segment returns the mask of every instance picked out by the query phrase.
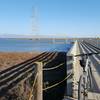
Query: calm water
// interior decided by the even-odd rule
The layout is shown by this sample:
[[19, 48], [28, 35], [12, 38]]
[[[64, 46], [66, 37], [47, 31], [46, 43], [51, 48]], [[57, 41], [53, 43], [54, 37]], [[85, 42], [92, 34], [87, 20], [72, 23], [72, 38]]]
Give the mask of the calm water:
[[[44, 51], [42, 52], [47, 51], [64, 51], [65, 52], [69, 50], [71, 46], [71, 44], [67, 43], [65, 43], [64, 40], [55, 41], [57, 42], [55, 43], [54, 43], [50, 40], [35, 40], [21, 39], [0, 39], [0, 51], [3, 52], [23, 52], [21, 51], [25, 52], [29, 51], [27, 52], [34, 51]], [[60, 43], [63, 42], [64, 42], [64, 43]]]

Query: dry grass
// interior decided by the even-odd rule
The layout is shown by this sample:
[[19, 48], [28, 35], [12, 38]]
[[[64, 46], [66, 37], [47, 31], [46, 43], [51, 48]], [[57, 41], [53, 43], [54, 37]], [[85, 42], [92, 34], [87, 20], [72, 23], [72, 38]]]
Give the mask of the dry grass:
[[37, 56], [37, 55], [41, 53], [38, 52], [31, 52], [33, 53], [27, 52], [20, 53], [16, 52], [8, 53], [0, 52], [0, 71], [10, 67], [17, 64], [22, 62], [33, 57]]

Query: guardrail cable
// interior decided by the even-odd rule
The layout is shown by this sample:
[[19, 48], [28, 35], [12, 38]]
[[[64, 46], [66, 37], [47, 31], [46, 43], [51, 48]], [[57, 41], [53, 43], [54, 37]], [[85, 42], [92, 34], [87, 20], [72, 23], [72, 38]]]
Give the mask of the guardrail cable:
[[66, 63], [62, 63], [54, 67], [50, 68], [43, 68], [43, 70], [52, 70], [60, 67]]
[[47, 87], [43, 89], [44, 91], [55, 87], [59, 85], [69, 78], [72, 74], [71, 72], [70, 74], [61, 81], [53, 85]]
[[33, 92], [33, 89], [36, 83], [37, 77], [38, 77], [38, 73], [37, 73], [34, 80], [31, 91], [30, 90], [29, 100], [32, 100], [33, 93], [32, 95]]
[[79, 100], [75, 97], [67, 96], [64, 96], [65, 99], [75, 100]]

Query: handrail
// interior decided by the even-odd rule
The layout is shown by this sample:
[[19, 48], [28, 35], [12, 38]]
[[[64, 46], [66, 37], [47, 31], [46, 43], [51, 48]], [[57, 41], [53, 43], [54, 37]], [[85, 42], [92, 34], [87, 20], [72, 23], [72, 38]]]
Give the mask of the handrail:
[[43, 89], [44, 91], [55, 87], [59, 85], [69, 78], [69, 77], [74, 74], [71, 73], [67, 76], [61, 81], [57, 83], [47, 87]]
[[33, 87], [35, 86], [38, 75], [38, 73], [37, 73], [34, 80], [32, 87], [32, 89], [30, 93], [29, 100], [31, 100], [33, 91]]
[[97, 54], [100, 54], [100, 52], [94, 52], [90, 53], [84, 53], [76, 55], [75, 56], [75, 57], [80, 56], [89, 56]]
[[44, 72], [45, 71], [56, 69], [60, 67], [66, 63], [62, 63], [54, 67], [50, 68], [43, 68]]

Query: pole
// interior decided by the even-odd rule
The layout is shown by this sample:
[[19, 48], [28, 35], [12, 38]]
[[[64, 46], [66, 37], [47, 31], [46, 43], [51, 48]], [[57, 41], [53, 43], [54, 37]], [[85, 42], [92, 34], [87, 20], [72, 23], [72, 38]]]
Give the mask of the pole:
[[37, 100], [43, 100], [43, 71], [42, 70], [43, 66], [42, 62], [36, 62], [37, 66], [37, 71], [38, 75], [37, 80]]

